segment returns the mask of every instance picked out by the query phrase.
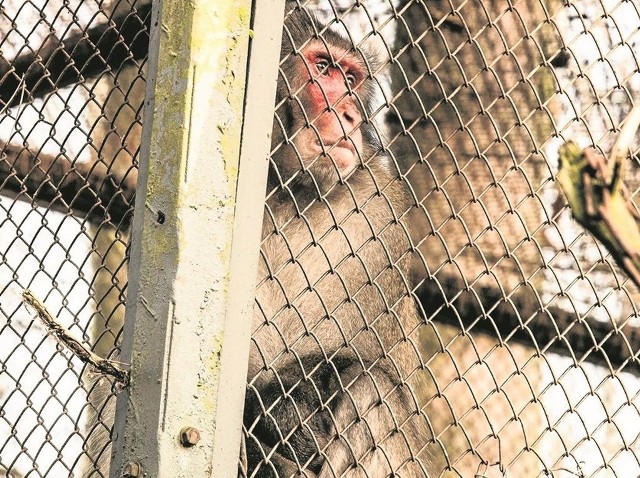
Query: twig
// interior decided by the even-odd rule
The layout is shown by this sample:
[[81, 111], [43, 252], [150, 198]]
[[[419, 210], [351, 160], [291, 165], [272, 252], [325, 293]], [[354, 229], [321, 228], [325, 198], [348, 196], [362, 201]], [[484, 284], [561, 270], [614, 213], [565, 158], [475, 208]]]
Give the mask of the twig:
[[609, 160], [610, 167], [613, 168], [616, 163], [621, 163], [626, 157], [630, 149], [630, 146], [637, 132], [640, 125], [640, 106], [635, 106], [630, 111], [624, 121], [624, 124], [616, 141], [611, 151], [611, 154]]
[[22, 294], [23, 302], [28, 305], [34, 308], [38, 316], [44, 323], [47, 328], [57, 339], [74, 353], [83, 362], [91, 365], [101, 373], [112, 376], [118, 382], [126, 386], [129, 379], [129, 373], [121, 368], [113, 361], [99, 357], [73, 336], [71, 332], [65, 327], [49, 312], [44, 304], [27, 289], [25, 289]]

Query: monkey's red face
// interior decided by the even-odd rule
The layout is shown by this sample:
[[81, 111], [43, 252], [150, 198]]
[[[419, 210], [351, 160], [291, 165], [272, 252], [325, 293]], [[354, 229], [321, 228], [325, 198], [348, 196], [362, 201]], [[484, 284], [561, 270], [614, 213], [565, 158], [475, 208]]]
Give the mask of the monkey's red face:
[[292, 81], [295, 84], [305, 80], [296, 95], [304, 109], [304, 123], [299, 124], [301, 128], [293, 138], [293, 142], [304, 163], [314, 175], [335, 177], [336, 169], [343, 178], [360, 165], [363, 143], [363, 139], [360, 127], [363, 119], [357, 95], [357, 90], [367, 76], [362, 62], [352, 54], [334, 46], [329, 50], [326, 43], [314, 40], [302, 52], [304, 64], [298, 60], [301, 67], [299, 72], [300, 76]]

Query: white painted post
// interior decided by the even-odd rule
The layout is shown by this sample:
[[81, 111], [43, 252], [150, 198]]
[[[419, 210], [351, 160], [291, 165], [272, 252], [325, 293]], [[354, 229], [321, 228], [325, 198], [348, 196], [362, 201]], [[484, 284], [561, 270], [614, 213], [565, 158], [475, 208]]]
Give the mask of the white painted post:
[[118, 400], [111, 476], [185, 477], [206, 476], [225, 478], [236, 476], [256, 275], [281, 34], [284, 0], [258, 0], [252, 16], [251, 0], [163, 0], [154, 6], [139, 186], [132, 235], [128, 298], [122, 361], [131, 365], [131, 383]]

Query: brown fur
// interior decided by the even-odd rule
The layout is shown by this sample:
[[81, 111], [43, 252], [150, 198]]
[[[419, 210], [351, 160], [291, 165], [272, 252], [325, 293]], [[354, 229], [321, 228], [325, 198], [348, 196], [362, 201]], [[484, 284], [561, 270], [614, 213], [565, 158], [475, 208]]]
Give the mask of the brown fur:
[[[427, 419], [421, 412], [415, 388], [424, 365], [414, 339], [423, 321], [407, 283], [413, 250], [407, 229], [398, 216], [410, 206], [406, 185], [399, 178], [389, 158], [378, 151], [373, 128], [364, 120], [360, 127], [365, 144], [359, 150], [359, 168], [343, 177], [339, 169], [326, 168], [327, 158], [296, 157], [296, 152], [305, 148], [295, 140], [309, 124], [300, 120], [310, 108], [304, 90], [308, 75], [299, 57], [292, 53], [322, 29], [299, 10], [288, 16], [284, 38], [283, 64], [278, 99], [279, 107], [274, 142], [284, 145], [274, 152], [270, 180], [271, 191], [266, 206], [245, 409], [245, 442], [248, 476], [271, 477], [307, 476], [384, 477], [391, 476], [428, 477], [429, 460], [425, 449], [431, 436]], [[329, 31], [322, 33], [320, 41], [337, 50], [354, 50], [346, 41]], [[356, 90], [358, 104], [370, 105], [372, 82], [368, 81]], [[362, 59], [361, 68], [366, 72], [367, 65]]]

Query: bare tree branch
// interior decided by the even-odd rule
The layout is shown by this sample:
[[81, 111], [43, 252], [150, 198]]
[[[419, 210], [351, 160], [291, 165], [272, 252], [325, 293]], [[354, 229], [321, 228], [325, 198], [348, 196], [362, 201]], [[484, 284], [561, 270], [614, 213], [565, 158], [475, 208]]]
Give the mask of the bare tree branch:
[[630, 372], [640, 373], [640, 328], [621, 322], [619, 326], [588, 316], [580, 316], [576, 311], [566, 310], [559, 307], [547, 307], [539, 301], [539, 297], [532, 288], [527, 287], [507, 298], [495, 287], [482, 287], [477, 290], [467, 285], [460, 279], [448, 277], [438, 281], [429, 279], [419, 290], [417, 294], [426, 314], [436, 322], [452, 325], [469, 334], [483, 333], [498, 338], [499, 343], [507, 344], [517, 342], [534, 349], [541, 355], [551, 352], [572, 358], [576, 363], [588, 362], [597, 363], [614, 370], [621, 369]]
[[64, 86], [82, 82], [86, 78], [96, 77], [102, 72], [117, 69], [126, 63], [145, 59], [148, 51], [151, 10], [151, 2], [145, 0], [137, 9], [115, 14], [109, 21], [83, 31], [69, 35], [61, 40], [51, 33], [39, 48], [14, 59], [7, 59], [0, 51], [0, 109], [31, 101]]
[[26, 148], [11, 144], [5, 144], [0, 151], [0, 189], [4, 195], [10, 190], [14, 197], [23, 200], [34, 201], [49, 208], [64, 212], [70, 212], [87, 217], [94, 222], [101, 223], [106, 221], [125, 229], [131, 220], [137, 177], [137, 169], [133, 166], [122, 174], [111, 170], [107, 164], [101, 161], [91, 163], [71, 162], [64, 155], [52, 156], [34, 152]]

